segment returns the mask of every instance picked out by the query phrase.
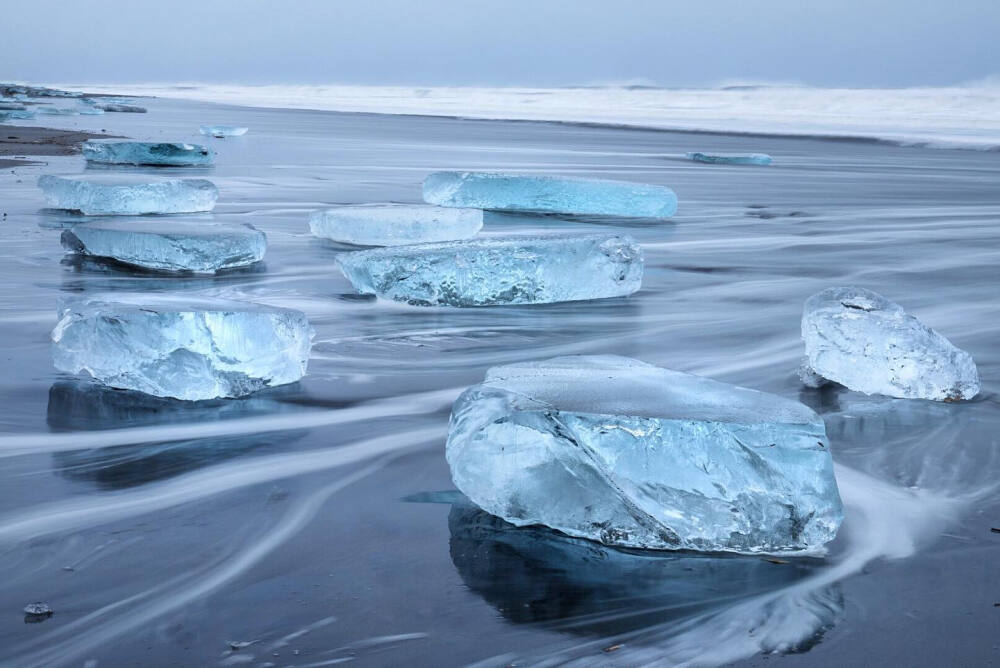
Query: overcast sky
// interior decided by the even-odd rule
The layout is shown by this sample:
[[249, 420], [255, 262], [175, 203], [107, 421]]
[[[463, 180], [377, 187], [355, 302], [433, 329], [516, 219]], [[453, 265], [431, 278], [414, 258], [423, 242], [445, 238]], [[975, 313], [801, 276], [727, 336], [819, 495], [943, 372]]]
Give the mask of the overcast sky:
[[330, 83], [426, 85], [522, 85], [553, 86], [630, 82], [671, 86], [712, 85], [729, 80], [791, 82], [830, 86], [900, 86], [953, 84], [1000, 74], [1000, 0], [603, 0], [468, 0], [464, 3], [439, 0], [2, 0], [0, 30], [3, 37], [0, 80], [83, 82], [143, 82]]

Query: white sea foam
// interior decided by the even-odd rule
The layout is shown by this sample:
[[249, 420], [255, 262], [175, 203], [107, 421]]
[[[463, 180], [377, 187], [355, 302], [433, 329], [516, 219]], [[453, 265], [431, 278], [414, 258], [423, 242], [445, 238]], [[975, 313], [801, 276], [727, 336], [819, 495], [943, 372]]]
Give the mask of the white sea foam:
[[1000, 85], [994, 79], [948, 87], [881, 89], [818, 88], [802, 86], [729, 86], [700, 89], [672, 89], [635, 86], [611, 87], [545, 88], [431, 87], [319, 85], [156, 84], [108, 85], [71, 83], [49, 84], [58, 87], [119, 95], [136, 94], [259, 107], [309, 109], [339, 111], [604, 124], [676, 130], [775, 135], [869, 138], [910, 145], [1000, 150]]

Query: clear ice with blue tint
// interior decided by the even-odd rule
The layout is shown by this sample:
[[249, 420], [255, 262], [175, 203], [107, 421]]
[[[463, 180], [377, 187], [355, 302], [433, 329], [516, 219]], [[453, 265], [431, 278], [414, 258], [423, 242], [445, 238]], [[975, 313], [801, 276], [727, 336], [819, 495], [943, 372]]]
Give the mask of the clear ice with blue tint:
[[688, 159], [698, 162], [718, 164], [753, 165], [768, 165], [772, 164], [772, 156], [765, 154], [754, 153], [748, 154], [726, 154], [695, 152], [687, 153]]
[[480, 238], [475, 240], [390, 247], [343, 253], [336, 258], [343, 271], [358, 292], [420, 306], [438, 305], [463, 307], [514, 304], [538, 304], [625, 296], [640, 289], [643, 270], [641, 248], [629, 237], [612, 233], [564, 236], [513, 236]]
[[604, 355], [558, 358], [491, 368], [484, 382], [465, 391], [453, 406], [446, 452], [455, 485], [480, 508], [517, 526], [544, 525], [572, 536], [621, 547], [751, 553], [816, 552], [835, 537], [843, 515], [823, 420], [809, 408], [789, 399], [651, 365], [624, 357]]
[[5, 122], [9, 120], [25, 120], [34, 119], [36, 116], [35, 112], [30, 110], [8, 110], [4, 111], [0, 111], [0, 122]]
[[135, 390], [162, 397], [191, 400], [246, 396], [262, 388], [296, 382], [306, 373], [313, 332], [303, 312], [239, 302], [186, 300], [142, 295], [115, 295], [113, 302], [96, 299], [73, 302], [62, 308], [60, 319], [52, 333], [54, 365], [61, 371], [73, 374], [85, 372], [108, 387]]
[[111, 174], [67, 177], [44, 175], [38, 178], [38, 185], [43, 191], [48, 206], [60, 209], [79, 211], [86, 215], [132, 215], [203, 212], [213, 210], [219, 191], [212, 182], [202, 179], [158, 179], [146, 176]]
[[825, 290], [807, 299], [801, 323], [802, 336], [805, 342], [806, 360], [800, 372], [803, 383], [816, 387], [826, 379], [860, 392], [902, 398], [953, 401], [973, 398], [981, 391], [978, 370], [970, 354], [956, 347], [943, 336], [904, 311], [901, 306], [870, 290], [856, 287], [836, 287]]
[[86, 141], [82, 147], [83, 156], [89, 162], [104, 164], [144, 165], [165, 166], [204, 166], [213, 164], [214, 152], [204, 146], [184, 143], [168, 142], [118, 142]]
[[313, 235], [343, 243], [367, 246], [388, 246], [467, 239], [476, 236], [483, 224], [483, 211], [476, 209], [457, 209], [423, 205], [377, 204], [343, 206], [313, 212], [308, 221]]
[[202, 125], [199, 129], [201, 134], [207, 136], [212, 136], [218, 138], [241, 136], [247, 133], [248, 127], [221, 125]]
[[125, 219], [101, 220], [79, 224], [70, 229], [64, 230], [61, 238], [63, 247], [79, 254], [114, 260], [118, 262], [152, 270], [174, 272], [213, 273], [220, 270], [247, 266], [261, 260], [266, 252], [266, 235], [249, 224], [222, 224], [209, 222], [146, 218], [137, 220]]
[[584, 215], [596, 215], [663, 218], [672, 216], [677, 210], [677, 195], [668, 187], [620, 181], [495, 173], [442, 171], [430, 174], [423, 183], [423, 197], [426, 202], [443, 206], [476, 208], [489, 210], [530, 211]]
[[81, 112], [76, 108], [59, 108], [50, 106], [40, 105], [35, 108], [35, 110], [38, 114], [47, 115], [77, 115]]

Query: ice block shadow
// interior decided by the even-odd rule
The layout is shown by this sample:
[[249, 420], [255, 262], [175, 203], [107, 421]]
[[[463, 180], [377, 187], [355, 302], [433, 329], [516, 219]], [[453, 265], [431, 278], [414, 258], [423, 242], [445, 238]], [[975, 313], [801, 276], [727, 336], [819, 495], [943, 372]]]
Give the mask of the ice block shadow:
[[541, 624], [576, 634], [610, 636], [658, 626], [695, 615], [721, 604], [727, 605], [762, 593], [782, 589], [814, 573], [823, 562], [810, 558], [771, 563], [764, 558], [612, 549], [591, 541], [571, 538], [545, 528], [517, 528], [465, 502], [454, 504], [449, 516], [450, 552], [454, 565], [465, 584], [514, 624]]
[[296, 405], [279, 399], [300, 392], [296, 384], [268, 390], [243, 399], [224, 399], [192, 402], [156, 397], [139, 392], [107, 388], [88, 381], [59, 381], [50, 388], [46, 421], [54, 432], [87, 431], [136, 427], [151, 427], [150, 440], [141, 444], [55, 452], [53, 456], [54, 469], [69, 480], [92, 483], [100, 489], [112, 490], [137, 486], [187, 472], [260, 449], [297, 440], [307, 433], [306, 429], [233, 436], [216, 436], [176, 441], [155, 441], [157, 425], [191, 424], [269, 415], [299, 409]]

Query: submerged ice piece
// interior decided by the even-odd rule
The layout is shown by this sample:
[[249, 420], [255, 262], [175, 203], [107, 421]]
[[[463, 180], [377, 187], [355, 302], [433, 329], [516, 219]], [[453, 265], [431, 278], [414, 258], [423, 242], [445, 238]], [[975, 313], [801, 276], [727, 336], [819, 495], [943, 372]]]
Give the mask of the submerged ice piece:
[[686, 155], [688, 159], [698, 162], [720, 164], [755, 165], [768, 165], [772, 164], [772, 158], [770, 155], [753, 153], [749, 154], [726, 154], [693, 152]]
[[52, 335], [54, 364], [58, 370], [69, 373], [88, 372], [93, 378], [110, 387], [136, 390], [158, 396], [189, 400], [244, 396], [266, 387], [295, 382], [305, 375], [313, 332], [303, 312], [238, 302], [184, 301], [137, 295], [132, 302], [80, 301], [64, 307]]
[[98, 103], [93, 106], [98, 109], [107, 112], [138, 113], [147, 113], [147, 109], [141, 106], [118, 103]]
[[182, 143], [138, 142], [108, 142], [86, 141], [82, 147], [83, 156], [89, 162], [108, 164], [175, 166], [200, 166], [212, 164], [214, 152], [204, 146]]
[[484, 382], [463, 392], [453, 407], [446, 453], [455, 485], [480, 508], [518, 526], [542, 524], [573, 536], [624, 547], [744, 552], [814, 551], [835, 537], [843, 515], [823, 420], [806, 406], [788, 399], [646, 364], [629, 358], [609, 355], [568, 357], [491, 368]]
[[483, 212], [477, 209], [453, 209], [424, 205], [377, 204], [343, 206], [314, 212], [310, 215], [309, 222], [312, 235], [350, 244], [376, 246], [387, 246], [466, 239], [474, 237], [483, 226]]
[[48, 205], [55, 208], [80, 211], [86, 215], [131, 215], [212, 211], [219, 193], [214, 183], [203, 179], [157, 179], [148, 176], [108, 175], [77, 176], [72, 178], [44, 174], [37, 180]]
[[467, 241], [410, 245], [343, 253], [336, 258], [344, 273], [359, 292], [416, 305], [477, 306], [511, 304], [534, 304], [625, 296], [640, 288], [644, 262], [639, 247], [630, 237], [610, 234], [566, 236], [518, 236], [483, 238]]
[[247, 223], [234, 225], [170, 219], [126, 220], [91, 221], [63, 231], [61, 239], [64, 248], [81, 254], [112, 259], [122, 263], [159, 271], [188, 271], [200, 273], [213, 273], [222, 269], [247, 266], [262, 259], [266, 249], [265, 234]]
[[801, 324], [807, 359], [800, 373], [805, 383], [816, 386], [821, 378], [839, 383], [850, 389], [870, 394], [879, 394], [900, 398], [913, 398], [949, 401], [973, 398], [980, 390], [978, 370], [970, 354], [954, 346], [944, 337], [905, 312], [901, 306], [870, 290], [854, 287], [838, 287], [825, 290], [813, 296], [806, 302]]
[[533, 211], [588, 215], [602, 215], [632, 217], [671, 217], [677, 210], [677, 196], [667, 187], [619, 181], [476, 172], [444, 172], [431, 173], [423, 183], [423, 197], [426, 202], [443, 206], [477, 208], [491, 210]]
[[199, 127], [201, 135], [212, 136], [218, 138], [242, 136], [248, 131], [247, 127], [220, 125], [203, 125]]

